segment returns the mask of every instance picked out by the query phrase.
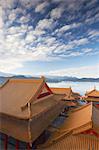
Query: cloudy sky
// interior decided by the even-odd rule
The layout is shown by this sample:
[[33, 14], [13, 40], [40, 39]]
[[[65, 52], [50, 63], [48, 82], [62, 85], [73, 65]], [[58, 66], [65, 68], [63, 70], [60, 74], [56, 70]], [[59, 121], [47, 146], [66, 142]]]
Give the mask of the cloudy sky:
[[28, 74], [33, 75], [37, 74], [58, 75], [64, 75], [82, 77], [98, 77], [99, 75], [99, 14], [99, 0], [0, 0], [0, 72], [7, 72], [17, 74]]

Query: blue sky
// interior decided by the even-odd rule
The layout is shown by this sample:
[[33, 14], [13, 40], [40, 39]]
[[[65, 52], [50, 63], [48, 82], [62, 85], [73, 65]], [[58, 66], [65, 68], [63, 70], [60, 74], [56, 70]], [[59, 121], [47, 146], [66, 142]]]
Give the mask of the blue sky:
[[99, 14], [99, 0], [0, 0], [0, 71], [12, 73], [17, 74], [44, 75], [61, 75], [83, 77], [98, 77], [99, 75]]

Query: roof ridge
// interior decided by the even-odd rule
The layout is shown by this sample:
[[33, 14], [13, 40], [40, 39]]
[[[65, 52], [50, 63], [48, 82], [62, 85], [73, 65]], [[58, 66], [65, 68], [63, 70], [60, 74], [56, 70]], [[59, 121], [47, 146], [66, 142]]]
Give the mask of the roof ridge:
[[89, 103], [87, 104], [86, 104], [80, 107], [73, 110], [71, 111], [74, 112], [78, 111], [84, 108], [89, 106], [90, 105], [91, 106], [93, 104]]
[[21, 105], [21, 109], [22, 109], [26, 108], [27, 104], [32, 102], [33, 98], [37, 96], [35, 95], [37, 95], [44, 84], [45, 82], [44, 78], [41, 78], [41, 82], [42, 81], [38, 89], [34, 95], [24, 104], [23, 105], [22, 107]]
[[42, 78], [36, 79], [30, 78], [32, 79], [28, 78], [20, 79], [14, 79], [12, 78], [8, 81], [13, 82], [35, 82], [33, 81], [38, 82], [42, 80]]
[[3, 88], [10, 80], [11, 79], [7, 79], [4, 83], [5, 84], [1, 84], [0, 88]]
[[85, 94], [89, 94], [95, 91], [99, 91], [96, 89], [94, 89], [90, 91]]

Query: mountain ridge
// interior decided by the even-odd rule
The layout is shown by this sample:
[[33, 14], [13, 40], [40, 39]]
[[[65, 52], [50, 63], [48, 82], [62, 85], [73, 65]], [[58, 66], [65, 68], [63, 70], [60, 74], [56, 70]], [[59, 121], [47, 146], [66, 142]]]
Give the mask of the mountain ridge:
[[[46, 76], [45, 74], [45, 78], [46, 82], [53, 83], [64, 82], [62, 81], [66, 82], [64, 81], [80, 82], [99, 82], [99, 78], [84, 78], [86, 77], [82, 78], [67, 76]], [[19, 78], [23, 79], [28, 78], [35, 78], [33, 79], [37, 78], [36, 79], [40, 77], [41, 76], [36, 76], [32, 77], [34, 76], [31, 76], [27, 75], [29, 76], [25, 75], [18, 75], [8, 74], [1, 72], [0, 73], [0, 84], [2, 84], [2, 83], [10, 78], [14, 78], [18, 79]]]

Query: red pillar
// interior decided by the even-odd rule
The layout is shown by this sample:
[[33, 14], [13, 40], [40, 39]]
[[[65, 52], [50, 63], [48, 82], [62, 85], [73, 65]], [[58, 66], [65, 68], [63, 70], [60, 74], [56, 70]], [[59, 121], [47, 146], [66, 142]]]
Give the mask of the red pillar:
[[16, 144], [15, 149], [18, 150], [19, 150], [19, 142], [20, 141], [16, 140]]
[[31, 150], [31, 148], [30, 143], [27, 143], [27, 150]]
[[8, 135], [5, 135], [4, 142], [4, 150], [7, 150], [8, 144]]

